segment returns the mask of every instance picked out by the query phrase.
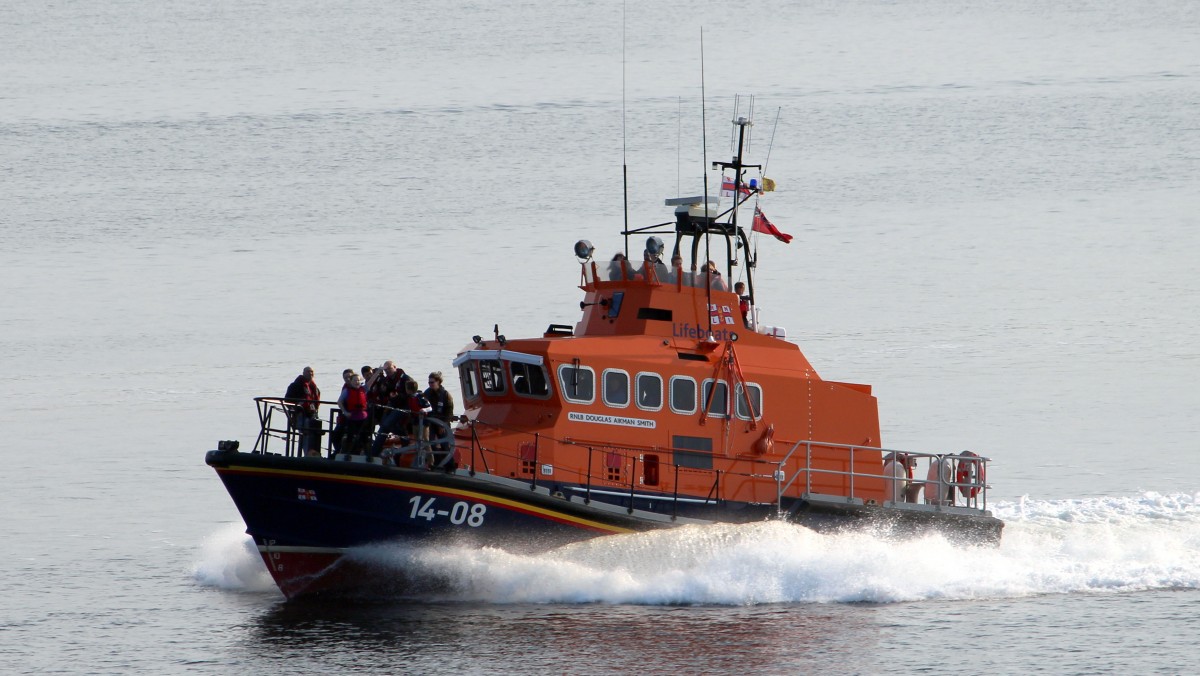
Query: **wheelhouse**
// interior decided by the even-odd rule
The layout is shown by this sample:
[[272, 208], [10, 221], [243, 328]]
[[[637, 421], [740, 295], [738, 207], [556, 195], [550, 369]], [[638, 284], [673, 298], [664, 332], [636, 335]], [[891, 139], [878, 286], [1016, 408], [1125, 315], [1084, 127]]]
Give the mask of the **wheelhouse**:
[[503, 398], [510, 394], [520, 398], [547, 400], [553, 395], [543, 356], [518, 351], [501, 349], [493, 350], [479, 349], [466, 351], [458, 356], [452, 363], [458, 370], [463, 396], [467, 406], [479, 405], [483, 400]]

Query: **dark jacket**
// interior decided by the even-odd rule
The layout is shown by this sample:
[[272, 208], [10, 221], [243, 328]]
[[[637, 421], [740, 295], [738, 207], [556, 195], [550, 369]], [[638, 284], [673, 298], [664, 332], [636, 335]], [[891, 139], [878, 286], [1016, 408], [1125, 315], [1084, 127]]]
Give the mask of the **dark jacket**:
[[311, 415], [316, 415], [319, 408], [320, 396], [320, 390], [313, 380], [307, 379], [301, 374], [287, 388], [285, 399], [300, 404], [302, 409]]
[[432, 388], [428, 388], [424, 391], [424, 395], [432, 408], [430, 416], [448, 423], [454, 418], [454, 399], [443, 385], [436, 393]]
[[413, 379], [401, 370], [397, 370], [396, 374], [387, 381], [387, 392], [384, 404], [393, 408], [402, 409], [408, 408], [408, 402], [409, 396], [407, 392], [407, 382]]

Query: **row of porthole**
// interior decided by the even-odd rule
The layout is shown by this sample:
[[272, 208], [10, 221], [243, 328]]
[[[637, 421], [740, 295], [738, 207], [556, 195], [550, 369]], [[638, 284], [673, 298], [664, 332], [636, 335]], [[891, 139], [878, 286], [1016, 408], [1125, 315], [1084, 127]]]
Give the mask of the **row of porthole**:
[[[566, 401], [577, 404], [593, 404], [595, 400], [595, 372], [591, 367], [563, 363], [558, 370], [559, 385]], [[639, 372], [634, 379], [633, 403], [642, 411], [660, 411], [663, 407], [663, 381], [659, 373]], [[548, 398], [550, 394], [543, 367], [512, 363], [514, 387], [518, 395], [536, 398]], [[630, 404], [630, 380], [628, 372], [620, 369], [605, 369], [602, 373], [602, 402], [610, 408], [627, 408]], [[697, 380], [688, 376], [671, 376], [669, 410], [680, 415], [691, 415], [698, 411]], [[747, 383], [745, 391], [749, 393], [749, 408], [740, 383], [734, 389], [734, 416], [749, 421], [751, 406], [756, 420], [762, 418], [762, 389], [757, 383]], [[710, 389], [715, 388], [709, 407], [709, 415], [716, 417], [729, 417], [728, 384], [725, 380], [704, 379], [701, 399], [708, 401]], [[507, 390], [501, 361], [484, 360], [478, 363], [483, 374], [482, 388], [487, 394], [502, 395]], [[480, 384], [476, 380], [476, 370], [468, 363], [460, 366], [465, 396], [470, 400], [479, 394]], [[521, 379], [535, 384], [522, 390]], [[522, 370], [521, 375], [514, 372], [517, 365]]]
[[[595, 371], [590, 367], [565, 363], [557, 368], [560, 388], [566, 401], [579, 404], [591, 404], [595, 402]], [[639, 372], [634, 379], [633, 403], [639, 408], [648, 411], [660, 411], [663, 406], [663, 381], [659, 374], [651, 372]], [[602, 400], [605, 405], [614, 408], [627, 408], [630, 403], [630, 378], [628, 372], [620, 369], [605, 369], [602, 373]], [[671, 376], [670, 381], [670, 410], [678, 414], [689, 415], [698, 412], [697, 381], [690, 376]], [[744, 391], [749, 393], [749, 406], [740, 383], [734, 389], [734, 414], [738, 419], [750, 420], [751, 406], [756, 420], [762, 417], [762, 389], [757, 383], [747, 383]], [[708, 407], [709, 415], [717, 417], [729, 417], [728, 384], [725, 380], [704, 379], [701, 398], [708, 402], [711, 389], [712, 399]]]

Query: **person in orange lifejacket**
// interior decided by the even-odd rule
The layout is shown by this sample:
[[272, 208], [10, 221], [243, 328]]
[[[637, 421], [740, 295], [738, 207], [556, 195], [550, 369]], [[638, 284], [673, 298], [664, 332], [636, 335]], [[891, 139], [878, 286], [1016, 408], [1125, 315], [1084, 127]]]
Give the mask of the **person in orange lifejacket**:
[[393, 365], [394, 371], [390, 376], [388, 380], [387, 405], [400, 409], [409, 409], [410, 385], [416, 386], [416, 381], [402, 369]]
[[339, 406], [344, 422], [344, 430], [341, 444], [343, 451], [349, 454], [355, 454], [364, 445], [370, 429], [367, 394], [363, 384], [363, 380], [359, 374], [351, 374], [344, 395], [339, 401]]
[[400, 434], [409, 427], [411, 409], [410, 404], [408, 386], [416, 387], [416, 382], [392, 361], [388, 359], [383, 366], [385, 383], [376, 395], [383, 399], [374, 403], [385, 411], [379, 424], [379, 429], [371, 448], [371, 455], [378, 456], [389, 434]]
[[344, 383], [338, 398], [339, 415], [337, 417], [336, 423], [330, 434], [331, 449], [331, 455], [340, 452], [346, 428], [346, 418], [342, 409], [342, 403], [347, 393], [351, 376], [356, 374], [353, 369], [344, 369], [342, 375]]
[[291, 403], [289, 419], [299, 438], [298, 450], [301, 456], [320, 455], [321, 424], [319, 419], [320, 391], [314, 380], [315, 372], [311, 366], [306, 366], [301, 374], [289, 385], [285, 394], [285, 400]]
[[749, 327], [749, 312], [751, 307], [750, 298], [745, 292], [746, 288], [745, 283], [738, 281], [734, 287], [734, 292], [739, 296], [739, 308], [744, 325]]
[[408, 414], [406, 429], [408, 436], [413, 437], [419, 436], [423, 431], [418, 428], [420, 416], [428, 414], [432, 411], [432, 406], [415, 381], [409, 378], [404, 382], [406, 396], [404, 402], [404, 407]]

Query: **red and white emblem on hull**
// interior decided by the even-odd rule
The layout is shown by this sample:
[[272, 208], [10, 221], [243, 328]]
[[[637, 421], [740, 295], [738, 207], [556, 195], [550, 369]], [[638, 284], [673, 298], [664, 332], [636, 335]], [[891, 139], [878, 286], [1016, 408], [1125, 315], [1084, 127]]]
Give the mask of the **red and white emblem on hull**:
[[317, 501], [316, 491], [313, 489], [298, 488], [298, 499], [304, 501]]

